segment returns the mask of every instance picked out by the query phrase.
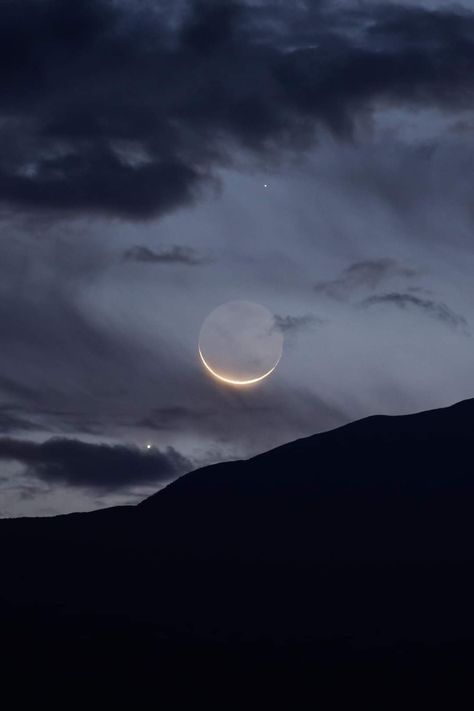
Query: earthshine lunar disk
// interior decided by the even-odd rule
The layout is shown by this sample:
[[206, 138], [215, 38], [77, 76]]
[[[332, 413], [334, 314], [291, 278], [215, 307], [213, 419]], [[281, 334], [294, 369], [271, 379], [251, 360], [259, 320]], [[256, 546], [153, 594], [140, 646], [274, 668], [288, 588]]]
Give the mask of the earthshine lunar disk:
[[219, 381], [235, 386], [247, 386], [260, 382], [269, 376], [276, 368], [282, 355], [283, 337], [270, 311], [261, 305], [245, 301], [232, 301], [218, 307], [204, 320], [199, 337], [198, 352], [203, 365], [210, 374]]

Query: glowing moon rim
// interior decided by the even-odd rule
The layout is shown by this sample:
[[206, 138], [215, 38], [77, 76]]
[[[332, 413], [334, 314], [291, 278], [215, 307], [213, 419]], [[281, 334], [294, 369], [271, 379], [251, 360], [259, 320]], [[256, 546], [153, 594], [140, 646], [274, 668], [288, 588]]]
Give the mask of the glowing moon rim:
[[198, 349], [201, 360], [206, 369], [216, 378], [221, 381], [231, 385], [240, 386], [244, 386], [254, 384], [263, 380], [271, 374], [276, 368], [281, 358], [281, 353], [280, 355], [275, 363], [270, 370], [269, 370], [262, 375], [251, 379], [241, 380], [237, 380], [220, 374], [211, 368], [205, 359], [199, 345]]

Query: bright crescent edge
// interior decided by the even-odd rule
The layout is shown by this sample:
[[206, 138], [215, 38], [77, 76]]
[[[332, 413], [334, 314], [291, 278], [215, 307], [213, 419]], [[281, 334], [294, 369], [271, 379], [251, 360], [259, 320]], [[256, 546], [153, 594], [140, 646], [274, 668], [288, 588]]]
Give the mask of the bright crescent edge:
[[221, 375], [215, 371], [209, 366], [204, 357], [201, 350], [200, 346], [198, 346], [198, 349], [201, 360], [206, 369], [216, 378], [221, 381], [232, 385], [241, 386], [250, 385], [261, 381], [270, 375], [274, 371], [278, 364], [281, 358], [281, 354], [271, 369], [259, 377], [247, 380], [234, 380]]

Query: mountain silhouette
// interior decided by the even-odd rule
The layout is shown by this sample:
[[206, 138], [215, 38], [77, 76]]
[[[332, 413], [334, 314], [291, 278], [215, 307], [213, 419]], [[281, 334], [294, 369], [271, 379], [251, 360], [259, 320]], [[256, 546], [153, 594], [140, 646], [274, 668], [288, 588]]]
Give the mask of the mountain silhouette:
[[[409, 689], [415, 682], [434, 693], [434, 680], [464, 688], [474, 661], [474, 399], [450, 407], [406, 416], [372, 416], [333, 430], [295, 441], [248, 460], [215, 464], [187, 474], [138, 505], [46, 518], [3, 519], [0, 523], [2, 557], [1, 626], [9, 671], [44, 676], [51, 668], [63, 677], [91, 674], [116, 689], [118, 677], [144, 686], [157, 683], [178, 695], [198, 688], [246, 696], [240, 707], [267, 707], [283, 694], [282, 680], [294, 708], [298, 692], [315, 701], [324, 694], [352, 700], [356, 689]], [[257, 689], [266, 701], [258, 704], [248, 689]], [[388, 698], [378, 708], [388, 708]]]

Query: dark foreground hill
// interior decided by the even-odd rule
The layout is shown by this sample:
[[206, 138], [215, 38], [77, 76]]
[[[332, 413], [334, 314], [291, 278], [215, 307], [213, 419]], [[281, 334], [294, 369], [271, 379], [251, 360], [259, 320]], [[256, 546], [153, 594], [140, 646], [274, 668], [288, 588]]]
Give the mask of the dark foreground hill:
[[44, 519], [0, 520], [3, 673], [81, 684], [92, 678], [113, 693], [125, 687], [153, 689], [157, 706], [170, 693], [175, 700], [212, 692], [221, 708], [229, 708], [237, 697], [241, 708], [270, 708], [285, 697], [286, 708], [314, 707], [338, 698], [345, 707], [361, 694], [376, 696], [380, 708], [388, 708], [394, 694], [413, 694], [414, 685], [435, 696], [441, 684], [469, 690], [474, 658], [474, 399], [444, 409], [401, 417], [376, 416], [277, 448], [253, 459], [216, 465], [190, 473], [139, 505]]

